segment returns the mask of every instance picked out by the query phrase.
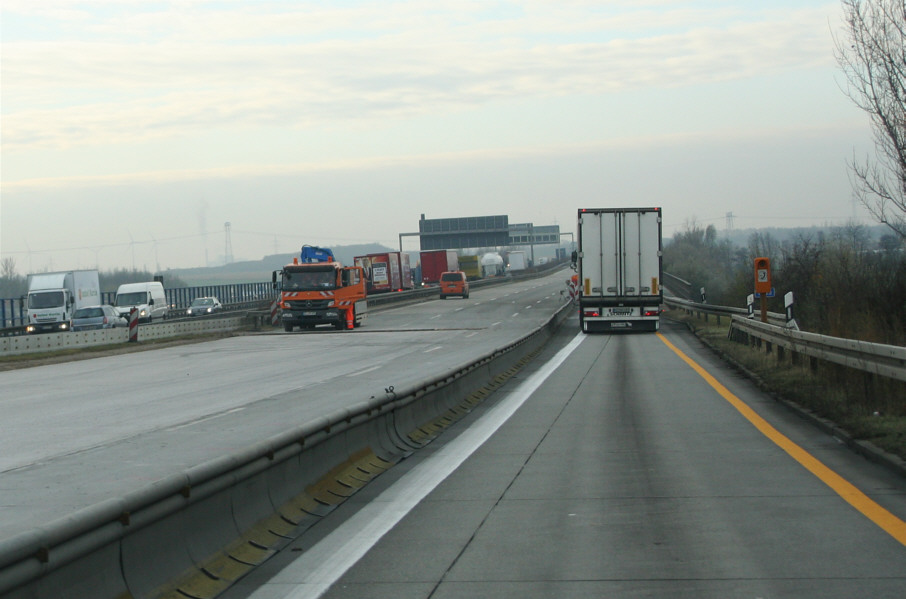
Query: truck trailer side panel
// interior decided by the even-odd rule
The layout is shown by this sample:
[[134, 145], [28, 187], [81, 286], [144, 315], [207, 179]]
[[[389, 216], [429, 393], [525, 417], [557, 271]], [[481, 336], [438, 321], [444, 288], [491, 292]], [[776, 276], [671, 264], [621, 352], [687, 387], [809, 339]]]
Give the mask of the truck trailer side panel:
[[422, 277], [421, 284], [426, 285], [435, 285], [439, 283], [441, 274], [444, 272], [460, 270], [458, 254], [455, 250], [426, 250], [420, 252], [420, 260]]
[[578, 266], [580, 282], [580, 321], [583, 332], [625, 330], [658, 330], [661, 301], [662, 220], [660, 208], [615, 208], [611, 209], [581, 209], [578, 216]]

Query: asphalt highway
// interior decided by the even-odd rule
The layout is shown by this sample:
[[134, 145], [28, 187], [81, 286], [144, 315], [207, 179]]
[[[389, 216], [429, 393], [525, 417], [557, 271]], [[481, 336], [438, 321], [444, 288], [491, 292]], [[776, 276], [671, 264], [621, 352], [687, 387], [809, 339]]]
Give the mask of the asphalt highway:
[[238, 450], [337, 409], [452, 369], [511, 342], [547, 321], [562, 304], [566, 275], [561, 273], [538, 279], [473, 290], [470, 299], [449, 298], [376, 311], [355, 331], [335, 331], [330, 327], [309, 332], [251, 334], [190, 345], [0, 372], [0, 540], [44, 525], [87, 506], [133, 491], [179, 471]]
[[466, 419], [428, 446], [381, 476], [318, 525], [227, 592], [224, 599], [380, 599], [669, 597], [674, 598], [900, 598], [906, 595], [906, 480], [855, 454], [729, 369], [684, 329], [665, 321], [661, 334], [578, 335], [574, 318], [540, 358]]

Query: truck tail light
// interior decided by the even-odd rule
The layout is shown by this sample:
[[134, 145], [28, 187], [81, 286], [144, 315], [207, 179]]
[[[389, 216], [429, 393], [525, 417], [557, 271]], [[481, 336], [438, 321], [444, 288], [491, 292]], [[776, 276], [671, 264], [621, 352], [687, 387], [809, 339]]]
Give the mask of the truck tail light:
[[587, 317], [596, 317], [601, 316], [599, 312], [595, 310], [585, 310], [584, 312], [584, 316]]
[[661, 313], [659, 309], [646, 309], [644, 312], [644, 316], [657, 316]]

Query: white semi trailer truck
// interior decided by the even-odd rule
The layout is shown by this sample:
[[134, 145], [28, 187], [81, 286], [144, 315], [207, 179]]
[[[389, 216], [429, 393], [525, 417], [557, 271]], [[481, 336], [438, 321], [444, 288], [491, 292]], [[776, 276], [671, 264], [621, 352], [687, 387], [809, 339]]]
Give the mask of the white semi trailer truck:
[[637, 330], [658, 331], [662, 299], [662, 214], [660, 208], [601, 208], [597, 209], [579, 209], [578, 214], [578, 246], [573, 255], [573, 263], [578, 272], [580, 321], [581, 330], [586, 333]]

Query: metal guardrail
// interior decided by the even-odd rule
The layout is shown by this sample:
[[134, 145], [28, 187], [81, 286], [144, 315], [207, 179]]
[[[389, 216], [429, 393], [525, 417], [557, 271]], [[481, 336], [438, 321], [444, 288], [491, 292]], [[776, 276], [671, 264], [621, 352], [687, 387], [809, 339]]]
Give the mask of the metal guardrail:
[[751, 336], [794, 353], [811, 357], [876, 375], [901, 381], [906, 381], [906, 347], [889, 345], [827, 336], [779, 327], [758, 321], [733, 316], [730, 327], [730, 337], [738, 340], [747, 341]]
[[787, 325], [784, 314], [768, 313], [768, 324], [751, 318], [746, 309], [700, 304], [672, 297], [665, 298], [665, 304], [701, 315], [731, 318], [728, 336], [732, 339], [750, 344], [753, 338], [767, 344], [768, 351], [775, 346], [791, 352], [794, 356], [802, 355], [855, 369], [864, 372], [901, 381], [906, 381], [906, 347], [896, 346], [828, 336], [801, 331]]
[[[747, 309], [714, 305], [694, 302], [674, 297], [665, 296], [664, 303], [670, 306], [682, 309], [688, 313], [707, 317], [712, 315], [717, 318], [717, 323], [720, 324], [720, 317], [728, 317], [737, 316], [741, 318], [748, 318], [750, 314]], [[783, 326], [787, 323], [785, 314], [769, 312], [767, 314], [769, 323], [779, 326]]]

